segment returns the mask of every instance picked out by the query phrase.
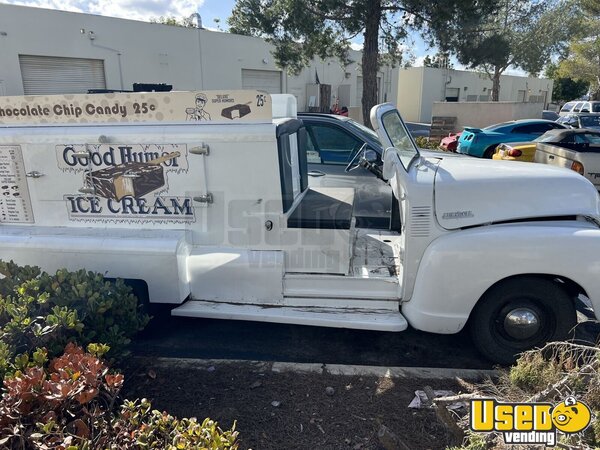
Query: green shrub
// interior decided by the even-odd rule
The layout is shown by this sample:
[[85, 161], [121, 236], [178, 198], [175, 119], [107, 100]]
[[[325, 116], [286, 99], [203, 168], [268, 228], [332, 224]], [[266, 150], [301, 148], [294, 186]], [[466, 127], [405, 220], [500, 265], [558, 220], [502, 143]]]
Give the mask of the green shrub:
[[510, 368], [509, 376], [509, 380], [512, 385], [526, 392], [533, 393], [543, 390], [557, 381], [562, 377], [561, 370], [561, 366], [558, 361], [545, 359], [541, 352], [531, 352], [522, 354], [517, 361], [515, 365]]
[[113, 282], [105, 280], [102, 274], [80, 270], [73, 273], [61, 268], [54, 276], [43, 272], [40, 276], [40, 289], [49, 295], [49, 302], [60, 307], [65, 307], [77, 312], [83, 325], [79, 343], [85, 345], [90, 342], [101, 342], [109, 345], [113, 352], [121, 352], [129, 344], [131, 336], [143, 329], [148, 324], [149, 317], [143, 313], [137, 299], [133, 294], [131, 288], [125, 284], [121, 278]]
[[178, 419], [164, 412], [152, 410], [150, 402], [145, 399], [133, 401], [125, 401], [118, 419], [112, 426], [120, 432], [112, 440], [113, 448], [129, 448], [133, 441], [144, 448], [173, 450], [184, 449], [229, 449], [233, 450], [238, 448], [237, 441], [238, 432], [235, 431], [235, 423], [231, 430], [224, 431], [219, 428], [217, 423], [208, 418], [201, 423], [195, 418]]
[[193, 448], [218, 449], [236, 449], [238, 433], [234, 430], [222, 431], [210, 418], [199, 424], [195, 419], [179, 419], [152, 409], [148, 400], [125, 401], [120, 410], [115, 403], [124, 381], [123, 375], [110, 372], [107, 365], [98, 357], [109, 348], [105, 346], [90, 345], [87, 352], [72, 344], [68, 344], [63, 355], [49, 362], [40, 356], [36, 364], [4, 379], [4, 391], [0, 404], [0, 447], [4, 449], [66, 449], [70, 450], [107, 449], [184, 449]]
[[84, 346], [92, 342], [103, 342], [111, 348], [110, 357], [122, 355], [132, 336], [145, 327], [149, 319], [140, 309], [136, 298], [122, 280], [110, 283], [100, 274], [84, 271], [70, 272], [63, 269], [53, 275], [43, 272], [37, 267], [19, 266], [12, 262], [0, 262], [0, 273], [3, 277], [0, 281], [0, 380], [8, 373], [28, 367], [30, 363], [30, 355], [37, 347], [46, 349], [49, 359], [57, 356], [68, 342], [74, 341]]
[[446, 450], [488, 450], [488, 445], [485, 439], [485, 435], [473, 433], [471, 432], [467, 432], [465, 442], [462, 447], [451, 447]]

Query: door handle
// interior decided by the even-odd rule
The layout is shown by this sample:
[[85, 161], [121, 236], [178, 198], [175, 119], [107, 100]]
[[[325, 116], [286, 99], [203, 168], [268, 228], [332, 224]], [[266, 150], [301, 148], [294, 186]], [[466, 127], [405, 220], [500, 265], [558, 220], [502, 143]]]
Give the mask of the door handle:
[[44, 174], [38, 171], [33, 170], [35, 171], [26, 172], [26, 177], [36, 178], [40, 178], [40, 177], [44, 176]]
[[555, 157], [553, 155], [549, 155], [549, 159], [554, 159]]
[[308, 176], [315, 177], [321, 177], [326, 175], [325, 173], [317, 170], [312, 170], [308, 172]]

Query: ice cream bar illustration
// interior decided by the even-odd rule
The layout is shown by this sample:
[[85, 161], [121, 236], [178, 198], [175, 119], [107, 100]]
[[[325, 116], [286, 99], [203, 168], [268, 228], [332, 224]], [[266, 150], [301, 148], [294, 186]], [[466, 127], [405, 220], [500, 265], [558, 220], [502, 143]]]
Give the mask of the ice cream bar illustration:
[[91, 172], [86, 177], [86, 184], [94, 187], [95, 194], [101, 197], [108, 198], [119, 201], [126, 196], [131, 196], [137, 198], [141, 197], [165, 185], [165, 179], [164, 170], [161, 164], [165, 162], [180, 156], [180, 152], [173, 152], [144, 163], [137, 162], [121, 164], [116, 166], [106, 168]]
[[221, 116], [230, 119], [235, 119], [243, 117], [250, 114], [251, 110], [249, 104], [237, 104], [230, 107], [222, 109]]

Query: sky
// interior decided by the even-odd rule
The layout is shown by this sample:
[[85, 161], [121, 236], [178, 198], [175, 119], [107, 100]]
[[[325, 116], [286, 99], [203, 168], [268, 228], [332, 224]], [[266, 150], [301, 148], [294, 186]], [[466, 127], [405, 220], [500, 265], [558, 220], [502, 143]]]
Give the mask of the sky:
[[[162, 16], [180, 18], [187, 17], [196, 12], [200, 14], [204, 27], [211, 30], [227, 30], [226, 20], [230, 15], [236, 0], [100, 0], [0, 0], [0, 3], [5, 3], [44, 8], [96, 14], [106, 16], [145, 21]], [[426, 54], [435, 55], [435, 50], [429, 49], [420, 37], [414, 35], [411, 46], [415, 60], [413, 66], [422, 66], [423, 60]], [[357, 50], [363, 48], [359, 37], [353, 42], [352, 47]], [[458, 69], [463, 68], [454, 60], [454, 67]]]

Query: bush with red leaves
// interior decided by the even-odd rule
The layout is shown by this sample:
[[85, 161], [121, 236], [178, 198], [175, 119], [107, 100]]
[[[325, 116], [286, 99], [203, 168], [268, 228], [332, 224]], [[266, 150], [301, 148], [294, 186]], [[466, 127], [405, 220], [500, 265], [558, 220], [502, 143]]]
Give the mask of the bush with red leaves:
[[199, 448], [222, 449], [236, 449], [237, 432], [233, 429], [223, 432], [214, 421], [207, 419], [201, 424], [194, 419], [177, 419], [165, 413], [153, 410], [148, 400], [124, 401], [120, 407], [116, 404], [124, 379], [122, 374], [112, 373], [99, 356], [108, 350], [106, 346], [91, 344], [87, 352], [73, 344], [67, 344], [63, 355], [52, 360], [49, 364], [38, 356], [40, 364], [24, 369], [4, 379], [4, 390], [0, 404], [0, 449], [52, 449], [69, 450], [150, 448], [155, 449]]
[[47, 369], [38, 366], [30, 367], [4, 380], [4, 391], [0, 405], [0, 445], [17, 448], [66, 448], [80, 440], [86, 441], [91, 439], [99, 426], [106, 426], [109, 422], [113, 406], [124, 381], [123, 375], [109, 373], [108, 367], [97, 357], [72, 344], [67, 344], [63, 355], [51, 361]]

